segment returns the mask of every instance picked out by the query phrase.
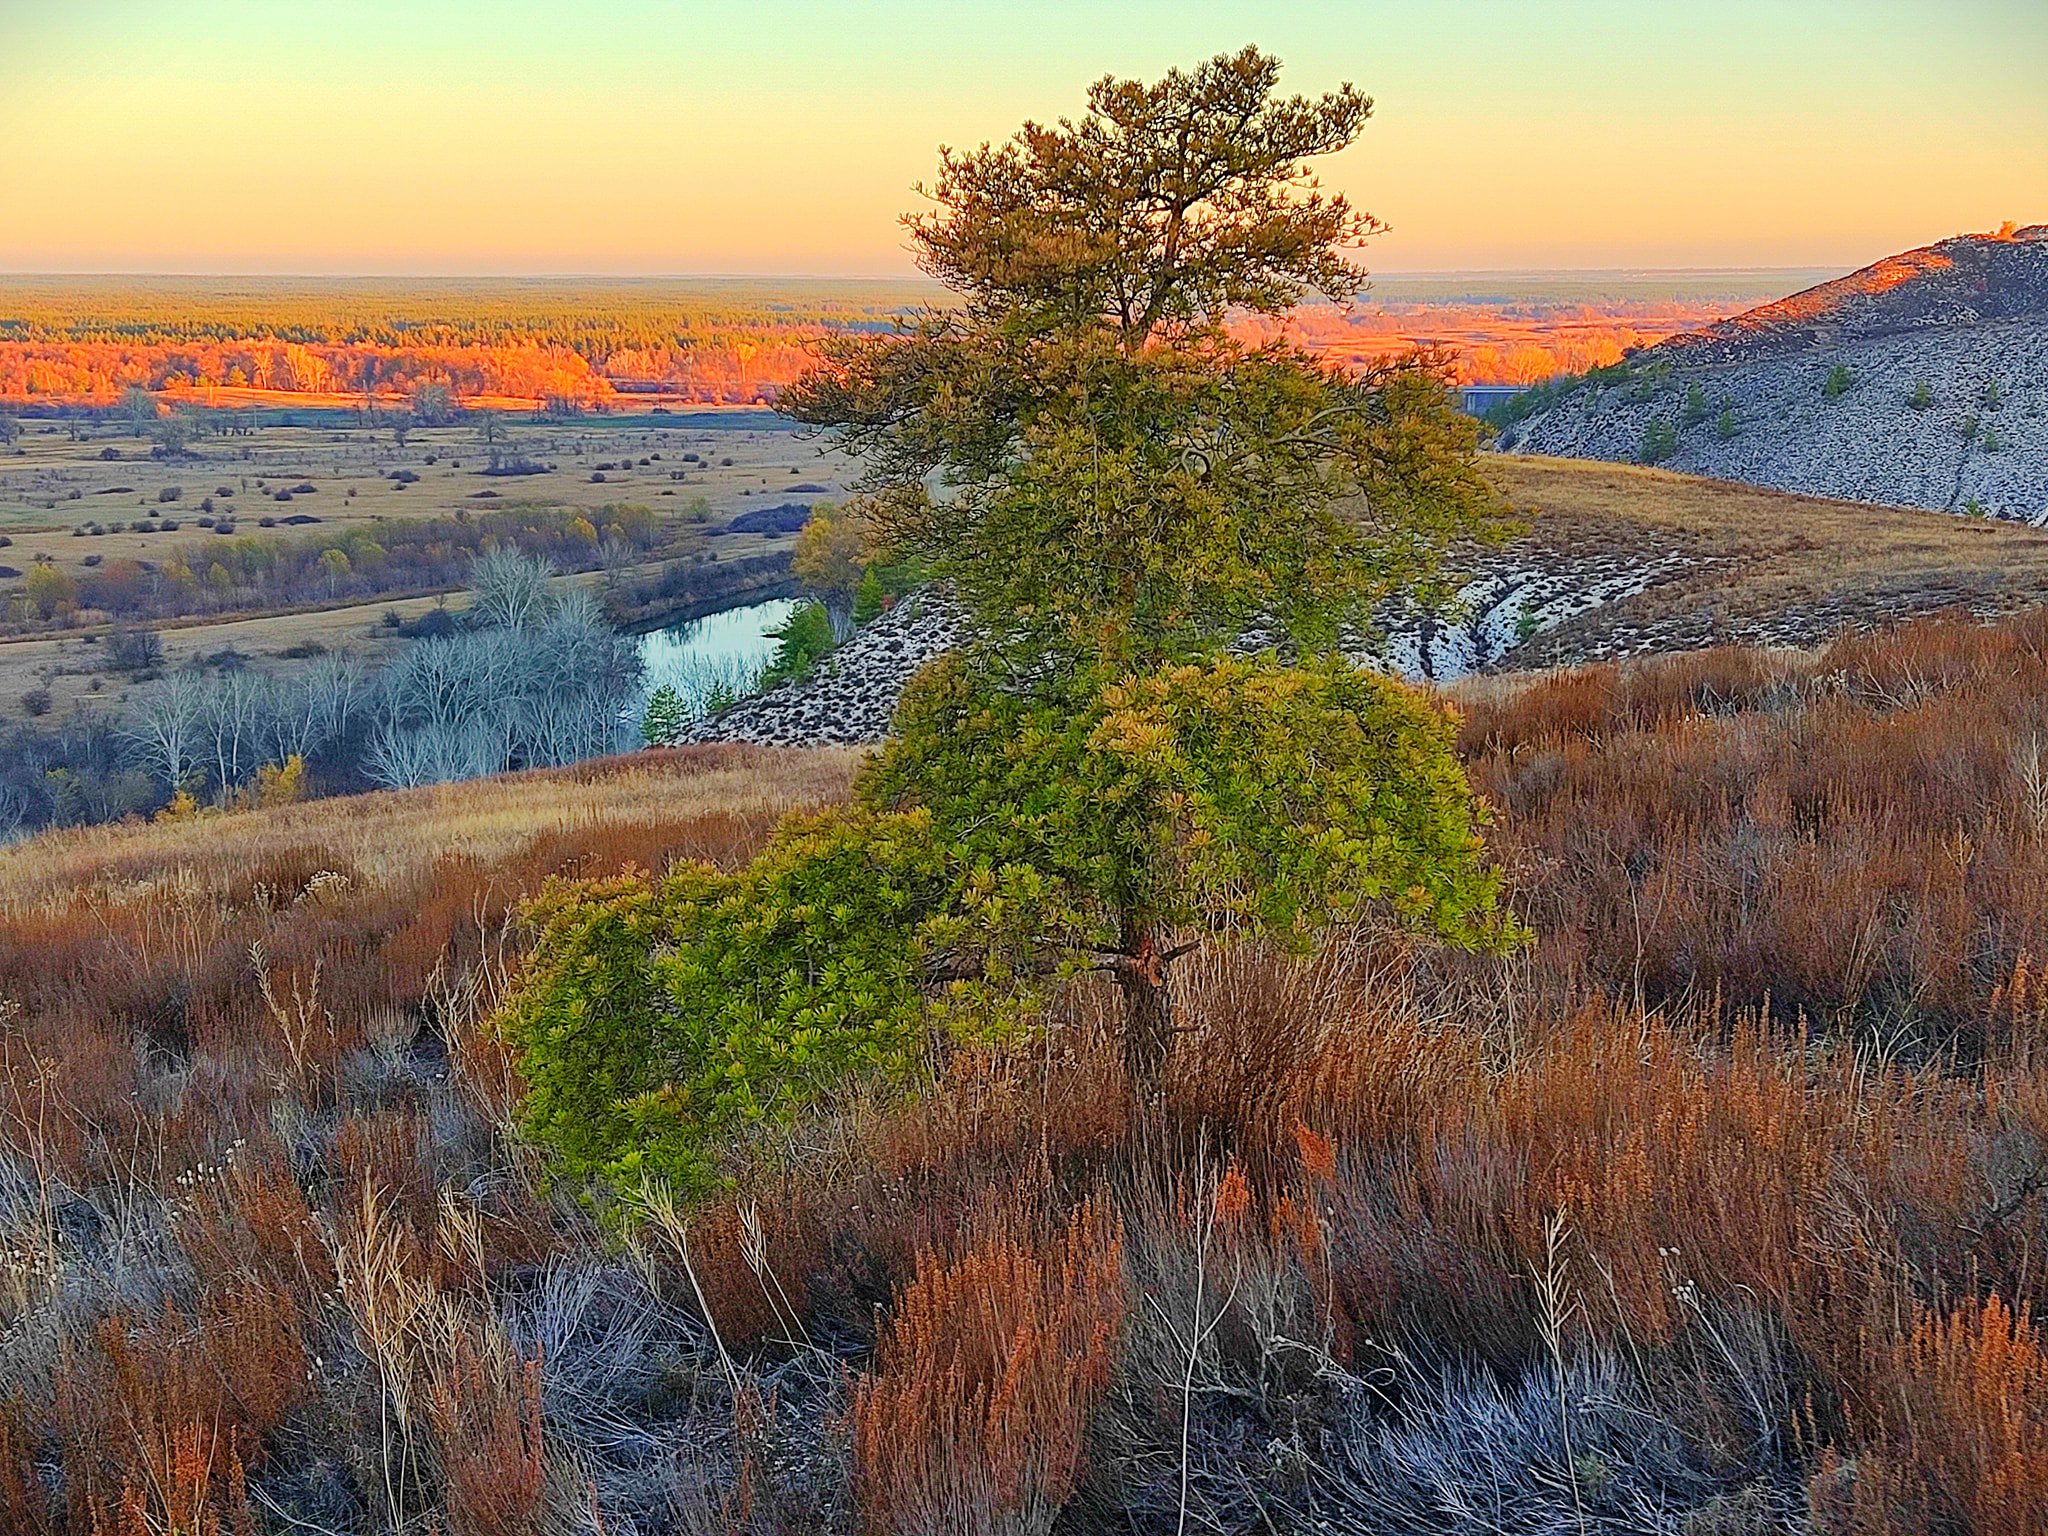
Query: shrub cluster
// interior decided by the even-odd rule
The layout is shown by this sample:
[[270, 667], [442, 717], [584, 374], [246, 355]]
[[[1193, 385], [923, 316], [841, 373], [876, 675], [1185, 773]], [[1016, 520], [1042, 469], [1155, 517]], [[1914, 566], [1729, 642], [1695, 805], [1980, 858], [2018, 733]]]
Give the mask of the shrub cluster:
[[176, 546], [161, 560], [110, 559], [61, 592], [30, 590], [11, 620], [21, 628], [66, 621], [82, 609], [124, 620], [158, 620], [197, 614], [323, 603], [459, 587], [476, 557], [498, 547], [514, 549], [573, 572], [597, 568], [606, 542], [644, 552], [660, 540], [660, 521], [645, 507], [616, 505], [587, 514], [570, 509], [523, 507], [421, 519], [385, 518], [330, 534], [301, 534], [286, 538], [236, 535], [232, 520], [201, 519], [214, 536]]

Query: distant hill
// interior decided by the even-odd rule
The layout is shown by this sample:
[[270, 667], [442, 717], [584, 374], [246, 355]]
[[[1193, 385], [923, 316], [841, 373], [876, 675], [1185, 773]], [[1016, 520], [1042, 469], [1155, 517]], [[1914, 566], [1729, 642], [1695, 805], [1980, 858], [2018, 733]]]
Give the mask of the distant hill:
[[2048, 224], [1955, 238], [1887, 258], [1867, 268], [1639, 351], [1621, 363], [1530, 391], [1502, 413], [1501, 449], [1550, 455], [1663, 464], [1672, 469], [1810, 495], [1994, 516], [2048, 525]]

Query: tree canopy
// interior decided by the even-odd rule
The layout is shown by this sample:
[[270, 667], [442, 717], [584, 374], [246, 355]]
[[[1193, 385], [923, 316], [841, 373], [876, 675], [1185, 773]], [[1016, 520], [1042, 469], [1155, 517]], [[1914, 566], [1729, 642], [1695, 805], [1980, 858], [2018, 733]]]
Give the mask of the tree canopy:
[[[1004, 891], [1000, 931], [986, 919], [962, 927], [995, 943], [1002, 983], [1102, 970], [1118, 984], [1126, 1002], [1125, 1061], [1134, 1086], [1156, 1087], [1174, 1028], [1166, 968], [1200, 941], [1259, 937], [1298, 949], [1377, 904], [1406, 924], [1463, 947], [1493, 947], [1515, 936], [1477, 830], [1482, 819], [1453, 751], [1451, 719], [1415, 690], [1337, 659], [1290, 667], [1268, 658], [1215, 657], [1114, 680], [1081, 678], [1061, 694], [1003, 688], [957, 654], [936, 662], [917, 677], [897, 714], [896, 734], [862, 778], [863, 802], [879, 810], [923, 813], [955, 867], [959, 892]], [[987, 959], [971, 948], [951, 955], [933, 979], [986, 978]]]
[[1354, 247], [1377, 226], [1316, 184], [1307, 162], [1353, 142], [1371, 107], [1351, 86], [1315, 99], [1277, 97], [1278, 63], [1249, 49], [1150, 84], [1104, 79], [1082, 117], [942, 159], [930, 210], [908, 220], [919, 259], [960, 301], [908, 317], [894, 333], [838, 339], [784, 406], [866, 462], [856, 503], [806, 540], [807, 580], [844, 592], [854, 549], [949, 579], [979, 637], [914, 680], [851, 808], [789, 825], [752, 867], [549, 898], [544, 936], [510, 1016], [535, 1090], [528, 1123], [582, 1168], [629, 1175], [656, 1148], [672, 1174], [696, 1186], [715, 1176], [719, 1136], [791, 1112], [843, 1072], [906, 1072], [949, 1033], [1018, 1027], [1048, 987], [1102, 971], [1122, 993], [1124, 1059], [1136, 1104], [1156, 1104], [1177, 1026], [1170, 967], [1195, 944], [1257, 939], [1297, 948], [1374, 910], [1461, 947], [1513, 942], [1446, 713], [1425, 695], [1347, 661], [1338, 641], [1390, 593], [1429, 585], [1448, 546], [1494, 526], [1495, 500], [1472, 460], [1478, 436], [1425, 358], [1345, 373], [1287, 341], [1240, 335], [1243, 314], [1275, 318], [1310, 292], [1348, 300], [1363, 282]]
[[839, 337], [782, 405], [864, 462], [860, 509], [877, 543], [920, 558], [953, 584], [991, 639], [1034, 666], [1053, 658], [1144, 666], [1199, 654], [1258, 625], [1321, 648], [1344, 626], [1366, 627], [1380, 598], [1428, 583], [1447, 544], [1489, 531], [1497, 506], [1471, 460], [1479, 427], [1453, 409], [1431, 360], [1411, 357], [1355, 373], [1324, 365], [1285, 337], [1249, 340], [1232, 329], [1233, 316], [1279, 317], [1308, 292], [1348, 301], [1365, 281], [1353, 251], [1378, 225], [1317, 185], [1305, 162], [1348, 145], [1365, 125], [1371, 102], [1348, 86], [1320, 98], [1276, 97], [1278, 63], [1250, 48], [1152, 84], [1101, 80], [1081, 120], [1028, 126], [1006, 144], [944, 155], [930, 210], [907, 221], [920, 264], [954, 290], [959, 304], [913, 314], [895, 334]]
[[1307, 162], [1350, 146], [1371, 116], [1372, 101], [1348, 84], [1319, 98], [1276, 97], [1280, 62], [1251, 46], [1148, 84], [1105, 76], [1090, 88], [1085, 115], [1049, 126], [1029, 122], [1007, 143], [964, 152], [942, 147], [940, 173], [924, 191], [935, 207], [905, 219], [921, 268], [964, 297], [975, 319], [1038, 332], [1110, 326], [1126, 351], [1137, 352], [1157, 338], [1213, 329], [1234, 308], [1275, 315], [1314, 291], [1336, 301], [1356, 297], [1367, 275], [1349, 253], [1382, 226], [1319, 186]]

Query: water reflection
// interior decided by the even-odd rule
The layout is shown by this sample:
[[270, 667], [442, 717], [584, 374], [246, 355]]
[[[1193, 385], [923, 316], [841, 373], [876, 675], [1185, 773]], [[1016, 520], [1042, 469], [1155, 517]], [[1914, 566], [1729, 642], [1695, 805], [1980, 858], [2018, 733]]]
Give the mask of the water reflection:
[[700, 713], [714, 696], [738, 697], [751, 690], [779, 645], [772, 635], [800, 605], [795, 599], [774, 599], [712, 614], [640, 638], [647, 693], [664, 686], [673, 687], [690, 713]]

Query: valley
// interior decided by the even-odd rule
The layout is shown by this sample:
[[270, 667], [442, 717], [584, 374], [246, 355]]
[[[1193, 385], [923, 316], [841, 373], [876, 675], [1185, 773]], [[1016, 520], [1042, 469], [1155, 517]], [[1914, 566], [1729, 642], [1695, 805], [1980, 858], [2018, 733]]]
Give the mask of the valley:
[[0, 8], [0, 731], [0, 1536], [2048, 1536], [2048, 224], [2000, 218], [2048, 200], [2048, 13], [2023, 5], [1076, 5], [328, 5], [18, 3]]
[[[787, 554], [795, 531], [786, 515], [767, 533], [727, 527], [748, 512], [805, 507], [839, 494], [844, 465], [763, 413], [699, 413], [541, 423], [482, 417], [459, 426], [394, 431], [340, 412], [318, 426], [250, 418], [174, 457], [150, 456], [151, 443], [116, 425], [30, 423], [0, 468], [0, 594], [13, 593], [9, 623], [0, 624], [0, 712], [15, 712], [30, 693], [46, 693], [53, 711], [116, 697], [124, 679], [104, 658], [103, 637], [118, 625], [154, 627], [173, 666], [223, 653], [275, 668], [312, 645], [382, 657], [404, 641], [403, 627], [459, 598], [468, 557], [433, 553], [411, 567], [364, 560], [362, 551], [393, 543], [387, 530], [486, 528], [494, 516], [549, 539], [548, 552], [573, 579], [596, 586], [630, 627], [651, 627], [760, 588], [759, 557]], [[342, 550], [341, 575], [289, 589], [264, 581], [274, 550]], [[26, 574], [42, 566], [61, 575], [64, 598], [32, 612], [24, 595]], [[619, 509], [631, 509], [638, 542], [611, 547], [598, 530]], [[218, 549], [235, 551], [232, 576], [207, 580]], [[173, 578], [190, 583], [188, 597], [163, 590]]]

